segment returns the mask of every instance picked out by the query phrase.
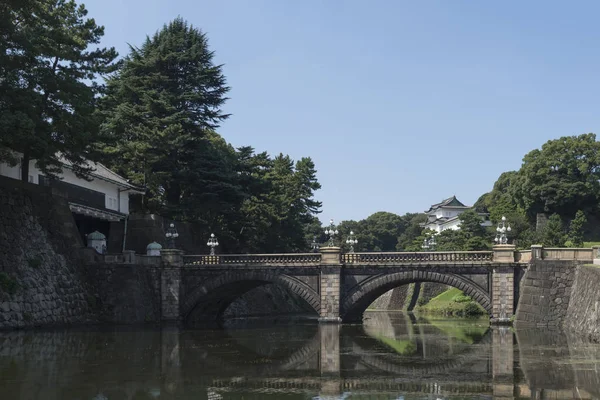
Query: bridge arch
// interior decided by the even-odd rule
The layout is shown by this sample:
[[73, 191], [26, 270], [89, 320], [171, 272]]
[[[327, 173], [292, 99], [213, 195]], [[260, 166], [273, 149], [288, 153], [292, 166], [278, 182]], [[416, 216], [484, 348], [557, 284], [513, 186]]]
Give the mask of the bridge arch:
[[440, 283], [458, 288], [477, 302], [491, 315], [492, 310], [491, 299], [489, 294], [473, 282], [466, 278], [456, 274], [414, 270], [378, 275], [364, 280], [352, 288], [342, 300], [340, 311], [341, 318], [345, 322], [361, 322], [363, 313], [372, 302], [389, 290], [402, 285], [418, 282], [429, 282]]
[[320, 296], [308, 284], [295, 277], [272, 272], [255, 270], [256, 271], [232, 271], [207, 279], [195, 287], [186, 295], [181, 307], [181, 314], [184, 320], [196, 319], [206, 321], [217, 321], [226, 309], [234, 300], [250, 290], [266, 284], [276, 284], [284, 287], [304, 300], [317, 314], [320, 309]]

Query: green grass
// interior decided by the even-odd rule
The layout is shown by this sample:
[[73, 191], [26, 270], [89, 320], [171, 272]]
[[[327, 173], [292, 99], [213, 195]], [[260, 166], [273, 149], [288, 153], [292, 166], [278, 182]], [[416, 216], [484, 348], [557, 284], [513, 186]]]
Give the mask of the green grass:
[[592, 247], [595, 246], [600, 246], [600, 242], [584, 242], [583, 247], [586, 248]]
[[485, 309], [473, 300], [468, 300], [462, 291], [456, 288], [451, 288], [430, 300], [428, 303], [422, 306], [418, 307], [418, 310], [426, 313], [461, 316], [471, 316], [482, 315], [486, 313]]
[[382, 336], [378, 336], [377, 339], [392, 349], [399, 354], [404, 355], [411, 355], [415, 353], [417, 349], [416, 346], [417, 345], [410, 340], [397, 340]]

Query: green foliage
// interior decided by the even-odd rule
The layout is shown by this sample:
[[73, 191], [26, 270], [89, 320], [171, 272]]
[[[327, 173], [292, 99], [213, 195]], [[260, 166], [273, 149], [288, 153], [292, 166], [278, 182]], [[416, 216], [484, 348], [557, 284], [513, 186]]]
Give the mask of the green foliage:
[[460, 225], [460, 231], [464, 233], [467, 238], [479, 237], [483, 237], [486, 233], [485, 228], [481, 225], [482, 221], [482, 217], [473, 209], [471, 209], [464, 212], [459, 215]]
[[0, 289], [6, 293], [10, 295], [14, 295], [20, 287], [18, 281], [13, 277], [3, 272], [0, 272]]
[[560, 247], [564, 246], [565, 242], [565, 236], [562, 222], [561, 217], [557, 214], [552, 214], [549, 219], [542, 233], [542, 242], [544, 246], [549, 247]]
[[402, 216], [409, 222], [405, 229], [398, 238], [396, 248], [397, 251], [421, 251], [421, 245], [423, 244], [423, 240], [428, 233], [423, 231], [421, 224], [427, 222], [427, 216], [424, 214], [413, 214], [409, 213]]
[[533, 150], [525, 156], [514, 187], [515, 198], [519, 205], [532, 217], [537, 213], [556, 213], [564, 217], [574, 215], [577, 210], [589, 211], [595, 209], [598, 202], [600, 191], [600, 142], [597, 143], [595, 134], [589, 133], [584, 135], [563, 137], [549, 141], [542, 146], [541, 150]]
[[587, 219], [583, 211], [578, 210], [574, 218], [571, 222], [569, 228], [568, 237], [569, 247], [582, 247], [584, 242], [584, 226], [587, 221]]
[[3, 150], [0, 157], [14, 165], [20, 159], [14, 152], [21, 153], [22, 179], [27, 181], [29, 172], [29, 160], [36, 160], [36, 165], [47, 175], [53, 176], [60, 172], [63, 162], [71, 163], [74, 172], [80, 175], [89, 170], [84, 158], [96, 158], [97, 143], [101, 141], [96, 113], [98, 96], [103, 88], [98, 79], [106, 76], [117, 67], [113, 62], [117, 55], [115, 48], [105, 49], [97, 48], [105, 30], [87, 17], [87, 11], [83, 5], [78, 6], [73, 0], [12, 0], [0, 3], [0, 109], [0, 147], [14, 151]]
[[481, 315], [485, 313], [482, 309], [477, 303], [473, 302], [468, 302], [470, 303], [466, 303], [463, 314], [463, 316], [468, 317], [473, 317]]
[[468, 296], [465, 296], [463, 292], [457, 288], [450, 288], [432, 299], [426, 304], [420, 307], [419, 310], [420, 311], [430, 314], [450, 315], [462, 317], [473, 317], [479, 315], [485, 314], [486, 312], [483, 308]]
[[466, 234], [461, 230], [456, 230], [448, 229], [443, 231], [438, 235], [436, 237], [436, 242], [437, 244], [436, 251], [462, 251], [466, 246], [468, 238]]
[[[596, 227], [600, 214], [597, 205], [600, 198], [600, 144], [593, 133], [577, 136], [564, 137], [546, 142], [541, 149], [534, 150], [525, 155], [522, 166], [519, 171], [512, 171], [501, 174], [491, 192], [481, 196], [477, 203], [480, 209], [487, 209], [490, 213], [490, 219], [495, 223], [504, 215], [510, 223], [515, 235], [513, 239], [519, 248], [526, 248], [536, 243], [551, 243], [547, 245], [564, 245], [579, 246], [587, 236], [594, 238], [600, 233]], [[536, 217], [539, 213], [556, 214], [564, 221], [573, 220], [577, 211], [581, 211], [587, 218], [587, 222], [579, 219], [565, 238], [562, 226], [556, 220], [542, 232], [536, 232]]]
[[417, 238], [421, 236], [422, 228], [419, 224], [427, 220], [423, 214], [418, 214], [408, 213], [401, 216], [387, 212], [376, 212], [365, 219], [358, 221], [349, 220], [341, 222], [338, 227], [340, 233], [339, 237], [346, 251], [348, 246], [344, 242], [351, 231], [355, 232], [358, 243], [355, 247], [355, 251], [401, 251], [406, 249], [408, 251], [421, 251], [422, 238], [418, 246], [418, 250], [412, 250], [413, 244]]
[[214, 131], [229, 116], [222, 111], [228, 90], [221, 66], [216, 64], [205, 34], [180, 18], [166, 25], [138, 48], [132, 46], [118, 73], [107, 81], [107, 95], [102, 102], [103, 132], [111, 136], [111, 142], [103, 147], [107, 164], [134, 183], [147, 188], [141, 207], [143, 212], [155, 212], [174, 219], [194, 222], [199, 225], [198, 236], [205, 237], [212, 232], [218, 235], [223, 252], [288, 252], [308, 250], [313, 235], [319, 235], [321, 230], [315, 215], [320, 212], [321, 204], [313, 198], [319, 187], [314, 162], [309, 157], [295, 161], [283, 153], [273, 158], [266, 153], [256, 153], [252, 147], [246, 146], [235, 149]]
[[453, 301], [457, 303], [463, 303], [472, 301], [471, 297], [469, 296], [464, 295], [460, 295], [453, 298]]
[[227, 199], [241, 189], [232, 181], [231, 159], [235, 158], [233, 150], [216, 138], [213, 130], [228, 117], [221, 109], [229, 90], [220, 66], [213, 63], [213, 52], [209, 49], [207, 36], [198, 29], [188, 25], [183, 19], [177, 18], [150, 37], [139, 48], [131, 46], [121, 69], [107, 81], [107, 93], [102, 103], [104, 123], [102, 130], [113, 137], [112, 145], [106, 146], [104, 150], [112, 167], [138, 185], [147, 187], [146, 204], [147, 210], [184, 214], [188, 211], [193, 214], [195, 210], [180, 210], [183, 204], [195, 203], [194, 197], [204, 197], [206, 188], [215, 198], [212, 203], [218, 203], [216, 196], [223, 191], [223, 199]]
[[491, 240], [487, 237], [475, 236], [468, 239], [467, 240], [463, 248], [464, 251], [480, 251], [491, 250], [492, 244]]

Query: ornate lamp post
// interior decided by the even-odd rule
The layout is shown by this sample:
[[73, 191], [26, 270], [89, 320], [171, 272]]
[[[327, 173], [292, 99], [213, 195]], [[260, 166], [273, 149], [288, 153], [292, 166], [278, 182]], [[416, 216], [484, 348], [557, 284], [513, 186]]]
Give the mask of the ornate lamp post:
[[317, 253], [319, 250], [320, 246], [318, 242], [317, 241], [317, 237], [315, 234], [311, 243], [312, 252]]
[[323, 232], [330, 237], [329, 242], [329, 246], [332, 247], [335, 245], [334, 242], [334, 238], [339, 232], [335, 228], [333, 219], [330, 219], [330, 227]]
[[350, 253], [354, 253], [354, 244], [355, 246], [358, 242], [358, 240], [354, 237], [354, 233], [355, 232], [351, 231], [349, 236], [347, 240], [346, 241], [347, 244], [350, 245], [350, 249], [349, 251]]
[[496, 229], [497, 232], [494, 241], [497, 244], [507, 244], [508, 242], [507, 236], [506, 234], [507, 232], [511, 232], [511, 228], [509, 224], [509, 223], [506, 222], [506, 217], [502, 216], [501, 220], [502, 221], [498, 223], [498, 225]]
[[435, 247], [437, 244], [435, 240], [435, 236], [432, 235], [432, 236], [423, 240], [423, 245], [421, 246], [424, 250], [425, 251], [435, 251]]
[[167, 247], [170, 249], [174, 249], [176, 248], [175, 244], [175, 240], [177, 239], [179, 235], [175, 227], [174, 223], [170, 223], [169, 227], [166, 232], [165, 234], [167, 242]]
[[209, 240], [208, 238], [207, 246], [211, 247], [210, 248], [210, 255], [213, 256], [215, 255], [215, 249], [218, 245], [219, 246], [218, 240], [215, 236], [214, 233], [211, 233]]

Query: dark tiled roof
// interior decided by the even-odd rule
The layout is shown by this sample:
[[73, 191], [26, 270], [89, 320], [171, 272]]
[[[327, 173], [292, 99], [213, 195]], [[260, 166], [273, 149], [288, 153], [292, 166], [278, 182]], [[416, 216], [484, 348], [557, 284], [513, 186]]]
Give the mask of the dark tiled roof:
[[[89, 177], [96, 178], [110, 182], [119, 186], [134, 190], [135, 191], [144, 192], [143, 188], [136, 186], [128, 182], [126, 179], [112, 171], [102, 164], [94, 162], [87, 160], [85, 166], [92, 169], [92, 172], [89, 173]], [[60, 162], [67, 168], [72, 169], [72, 163], [66, 159], [60, 156]]]
[[426, 211], [426, 213], [430, 212], [437, 209], [441, 207], [455, 207], [468, 208], [470, 207], [466, 206], [455, 197], [457, 196], [453, 196], [447, 199], [446, 199], [439, 203], [432, 205], [429, 210]]

